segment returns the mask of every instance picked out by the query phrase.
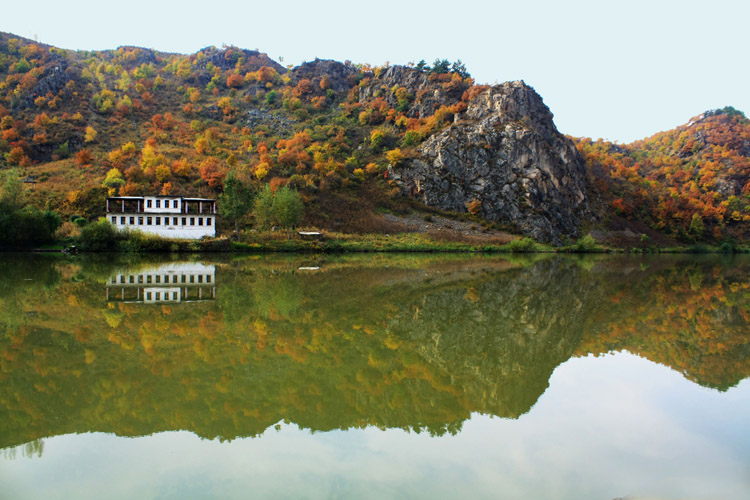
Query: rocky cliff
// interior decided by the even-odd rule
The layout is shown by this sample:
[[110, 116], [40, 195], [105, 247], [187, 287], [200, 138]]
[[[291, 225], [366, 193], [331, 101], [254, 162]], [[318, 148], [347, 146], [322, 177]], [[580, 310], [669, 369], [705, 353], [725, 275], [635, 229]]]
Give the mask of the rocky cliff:
[[523, 82], [516, 81], [490, 87], [472, 98], [464, 112], [456, 115], [454, 123], [425, 141], [418, 149], [417, 158], [391, 170], [391, 178], [408, 194], [433, 207], [460, 212], [469, 210], [489, 219], [506, 225], [538, 240], [559, 244], [565, 239], [577, 236], [582, 223], [593, 218], [587, 199], [584, 164], [573, 143], [557, 131], [552, 120], [553, 115], [537, 93]]

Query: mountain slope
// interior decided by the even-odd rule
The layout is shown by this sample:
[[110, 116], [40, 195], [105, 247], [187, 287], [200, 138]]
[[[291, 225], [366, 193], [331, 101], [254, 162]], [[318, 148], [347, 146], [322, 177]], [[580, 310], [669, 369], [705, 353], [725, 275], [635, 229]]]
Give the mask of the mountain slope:
[[550, 111], [536, 92], [521, 81], [491, 86], [476, 85], [462, 64], [438, 60], [432, 65], [374, 67], [319, 59], [287, 69], [258, 51], [209, 47], [189, 56], [133, 47], [98, 52], [66, 51], [0, 32], [0, 169], [17, 168], [30, 182], [30, 203], [70, 216], [99, 217], [108, 193], [219, 196], [228, 171], [254, 187], [289, 185], [300, 191], [307, 205], [306, 224], [334, 230], [362, 232], [397, 232], [406, 228], [380, 215], [384, 211], [395, 212], [441, 210], [444, 216], [461, 217], [557, 244], [573, 239], [601, 223], [628, 221], [630, 233], [663, 234], [682, 241], [746, 240], [750, 233], [750, 126], [743, 114], [731, 108], [708, 112], [684, 126], [629, 145], [563, 137], [555, 128]]
[[[152, 193], [215, 196], [221, 191], [224, 177], [231, 170], [249, 184], [291, 185], [301, 191], [309, 206], [306, 222], [331, 229], [370, 231], [395, 229], [375, 214], [380, 208], [402, 211], [410, 195], [432, 207], [468, 213], [555, 243], [577, 234], [580, 221], [552, 205], [548, 189], [554, 186], [555, 198], [585, 201], [581, 163], [570, 142], [554, 130], [549, 111], [533, 90], [519, 82], [520, 95], [507, 95], [502, 106], [521, 109], [528, 103], [512, 101], [533, 96], [533, 112], [507, 118], [507, 110], [493, 108], [493, 99], [504, 92], [504, 87], [477, 86], [460, 62], [436, 61], [433, 67], [374, 67], [319, 60], [286, 69], [257, 51], [210, 47], [190, 55], [168, 54], [130, 46], [101, 52], [66, 51], [0, 33], [0, 153], [5, 164], [37, 179], [35, 201], [68, 215], [81, 214], [91, 217], [100, 216], [107, 191], [128, 195]], [[434, 155], [428, 140], [446, 129], [459, 150], [485, 132], [475, 126], [485, 120], [514, 127], [515, 132], [503, 139], [505, 148], [520, 149], [518, 135], [534, 136], [535, 145], [510, 163], [544, 180], [528, 189], [515, 190], [498, 203], [498, 195], [507, 184], [502, 165], [487, 166], [498, 174], [485, 176], [483, 190], [469, 190], [458, 200], [419, 196], [389, 176], [389, 169], [416, 169]], [[547, 168], [547, 157], [572, 156], [571, 162]], [[473, 168], [470, 158], [453, 166], [467, 172]], [[452, 176], [437, 172], [439, 182], [453, 183]], [[102, 184], [108, 171], [112, 177], [105, 188]], [[538, 200], [528, 194], [539, 192]]]
[[610, 210], [629, 219], [641, 221], [669, 235], [684, 241], [717, 240], [731, 239], [746, 240], [750, 234], [750, 122], [741, 111], [728, 107], [722, 109], [709, 111], [692, 119], [688, 124], [627, 145], [619, 145], [599, 140], [577, 139], [577, 147], [585, 158], [594, 189], [609, 203]]

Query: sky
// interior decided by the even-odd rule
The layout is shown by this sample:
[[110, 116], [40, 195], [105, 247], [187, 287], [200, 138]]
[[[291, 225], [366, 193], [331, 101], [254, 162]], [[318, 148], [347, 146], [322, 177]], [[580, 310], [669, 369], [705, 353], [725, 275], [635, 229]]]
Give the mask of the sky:
[[748, 40], [745, 34], [750, 18], [750, 2], [746, 0], [604, 0], [546, 1], [436, 0], [428, 1], [384, 0], [365, 2], [333, 0], [301, 1], [157, 1], [103, 2], [99, 0], [39, 0], [32, 2], [10, 2], [2, 7], [0, 30], [62, 48], [84, 50], [113, 49], [126, 44], [168, 52], [191, 53], [208, 46], [232, 45], [261, 51], [288, 66], [317, 58], [380, 65], [446, 59], [463, 61], [477, 83], [492, 84], [521, 79], [536, 89], [554, 114], [557, 127], [562, 133], [627, 143], [682, 124], [706, 110], [729, 106], [750, 113], [750, 65], [746, 64]]

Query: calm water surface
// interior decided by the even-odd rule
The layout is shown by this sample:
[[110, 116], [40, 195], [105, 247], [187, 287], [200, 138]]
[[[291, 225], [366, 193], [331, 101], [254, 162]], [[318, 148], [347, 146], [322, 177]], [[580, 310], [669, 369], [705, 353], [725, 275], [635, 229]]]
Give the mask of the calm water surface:
[[373, 498], [550, 498], [747, 499], [750, 495], [750, 262], [746, 256], [574, 257], [357, 256], [353, 257], [170, 257], [136, 258], [23, 256], [0, 254], [0, 499]]

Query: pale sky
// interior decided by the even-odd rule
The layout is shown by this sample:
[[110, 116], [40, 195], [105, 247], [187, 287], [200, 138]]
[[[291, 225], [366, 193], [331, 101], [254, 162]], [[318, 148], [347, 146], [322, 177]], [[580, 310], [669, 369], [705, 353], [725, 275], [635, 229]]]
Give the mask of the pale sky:
[[440, 0], [426, 1], [384, 0], [365, 2], [335, 0], [264, 2], [226, 0], [220, 2], [185, 0], [179, 2], [132, 0], [124, 2], [42, 0], [31, 2], [5, 2], [1, 9], [0, 30], [68, 49], [114, 49], [121, 45], [136, 45], [169, 52], [192, 53], [206, 46], [227, 44], [261, 51], [285, 65], [321, 58], [374, 64], [404, 64], [425, 59], [429, 64], [436, 58], [463, 61], [478, 84], [522, 79], [535, 88], [554, 114], [557, 127], [562, 133], [628, 142], [680, 125], [703, 111], [730, 105], [750, 114], [747, 24], [750, 19], [750, 0], [630, 0], [522, 1]]

